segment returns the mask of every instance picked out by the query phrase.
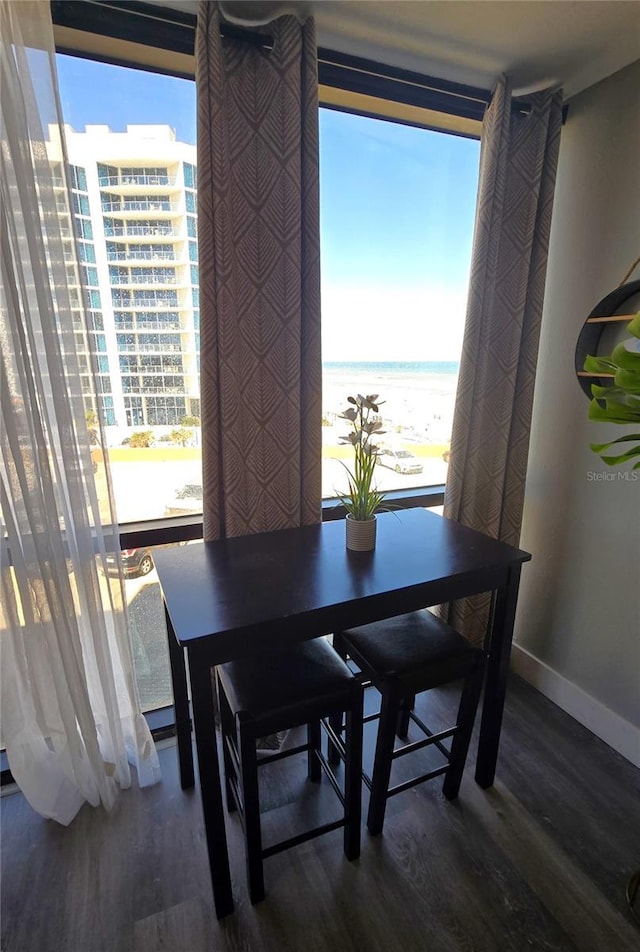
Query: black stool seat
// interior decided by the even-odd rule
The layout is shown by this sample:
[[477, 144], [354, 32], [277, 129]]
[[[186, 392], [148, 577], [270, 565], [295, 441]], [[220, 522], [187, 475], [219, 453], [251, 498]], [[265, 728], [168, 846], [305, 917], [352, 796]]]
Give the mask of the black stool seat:
[[[334, 634], [334, 646], [343, 658], [351, 657], [361, 670], [361, 675], [377, 688], [382, 697], [372, 779], [363, 775], [371, 792], [367, 824], [370, 832], [376, 834], [382, 831], [388, 798], [426, 780], [445, 774], [443, 793], [451, 800], [458, 794], [481, 689], [484, 670], [484, 652], [468, 643], [459, 633], [427, 610], [422, 610]], [[435, 734], [411, 711], [417, 694], [459, 679], [464, 680], [456, 724]], [[394, 787], [389, 786], [393, 759], [434, 744], [444, 758], [444, 765]], [[395, 737], [406, 738], [411, 720], [420, 728], [426, 739], [395, 748]], [[449, 750], [442, 741], [450, 738], [451, 745]]]
[[337, 641], [348, 641], [350, 656], [359, 664], [359, 657], [376, 678], [398, 679], [409, 690], [417, 692], [425, 691], [465, 676], [476, 667], [482, 653], [468, 642], [455, 630], [426, 610], [406, 614], [341, 632], [337, 637]]
[[296, 645], [289, 650], [272, 651], [253, 658], [239, 660], [220, 665], [218, 671], [232, 714], [241, 717], [246, 722], [250, 721], [257, 737], [298, 726], [317, 716], [324, 716], [331, 707], [341, 708], [342, 702], [348, 702], [353, 686], [353, 675], [340, 657], [322, 637]]
[[[332, 830], [344, 827], [344, 852], [349, 860], [357, 859], [360, 850], [362, 744], [362, 686], [344, 662], [323, 637], [283, 650], [271, 651], [218, 666], [216, 676], [220, 707], [228, 811], [238, 810], [244, 826], [247, 873], [251, 901], [255, 903], [264, 897], [263, 859]], [[307, 756], [308, 779], [319, 783], [324, 770], [343, 806], [342, 818], [264, 848], [262, 842], [258, 777], [258, 767], [305, 752]], [[257, 758], [256, 739], [307, 724], [307, 743]], [[328, 734], [332, 749], [345, 764], [343, 789], [322, 749], [322, 726]], [[331, 728], [332, 718], [341, 722], [346, 711], [345, 741]]]

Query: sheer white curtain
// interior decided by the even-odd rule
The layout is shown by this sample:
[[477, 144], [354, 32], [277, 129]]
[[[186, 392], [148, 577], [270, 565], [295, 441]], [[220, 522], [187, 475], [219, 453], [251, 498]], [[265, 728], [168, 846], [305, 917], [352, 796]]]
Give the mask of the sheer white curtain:
[[0, 251], [2, 272], [0, 296], [1, 396], [2, 416], [0, 486], [1, 496], [2, 594], [0, 604], [2, 734], [13, 775], [32, 806], [43, 815], [67, 825], [84, 802], [111, 807], [119, 787], [130, 786], [132, 763], [143, 787], [159, 780], [158, 757], [139, 704], [133, 669], [122, 578], [107, 575], [106, 554], [119, 548], [108, 471], [94, 472], [75, 340], [85, 332], [81, 310], [72, 311], [67, 272], [75, 259], [49, 3], [42, 0], [12, 2], [0, 2], [1, 77]]

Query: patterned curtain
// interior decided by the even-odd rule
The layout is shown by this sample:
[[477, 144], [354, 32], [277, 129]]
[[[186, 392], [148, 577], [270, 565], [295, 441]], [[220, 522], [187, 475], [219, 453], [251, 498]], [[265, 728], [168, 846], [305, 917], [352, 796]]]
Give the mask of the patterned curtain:
[[[468, 307], [456, 403], [444, 515], [511, 544], [518, 545], [521, 525], [534, 385], [545, 282], [550, 227], [561, 125], [562, 93], [549, 90], [526, 97], [532, 111], [527, 116], [513, 110], [509, 79], [501, 78], [483, 124], [479, 190]], [[483, 596], [451, 604], [448, 620], [474, 642], [482, 641], [486, 629], [490, 600]]]
[[314, 523], [321, 518], [321, 386], [317, 65], [314, 21], [301, 24], [292, 16], [284, 16], [259, 30], [273, 39], [272, 50], [240, 38], [221, 38], [218, 4], [202, 1], [199, 8], [196, 47], [196, 75], [198, 94], [198, 173], [204, 519], [205, 540]]

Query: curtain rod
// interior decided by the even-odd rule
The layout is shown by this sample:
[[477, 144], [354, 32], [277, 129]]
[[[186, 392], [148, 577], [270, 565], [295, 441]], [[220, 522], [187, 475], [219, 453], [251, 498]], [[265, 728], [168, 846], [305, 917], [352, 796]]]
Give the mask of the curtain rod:
[[[193, 55], [197, 16], [179, 10], [131, 0], [51, 0], [52, 19], [54, 24], [66, 27], [186, 54]], [[221, 36], [241, 40], [269, 50], [273, 49], [273, 38], [268, 34], [221, 22]]]
[[[492, 96], [491, 91], [429, 76], [323, 48], [318, 48], [318, 68], [320, 84], [399, 102], [480, 121]], [[197, 19], [195, 15], [176, 9], [154, 5], [136, 0], [51, 0], [52, 20], [59, 25], [193, 56]], [[220, 34], [254, 44], [268, 50], [273, 49], [273, 39], [270, 35], [223, 22]], [[515, 113], [526, 116], [531, 112], [531, 105], [525, 101], [514, 101], [512, 108]]]

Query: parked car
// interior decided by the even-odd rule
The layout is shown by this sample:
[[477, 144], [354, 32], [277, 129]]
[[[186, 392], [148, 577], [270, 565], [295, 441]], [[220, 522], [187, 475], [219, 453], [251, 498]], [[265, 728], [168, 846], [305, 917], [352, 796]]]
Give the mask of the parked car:
[[202, 512], [203, 506], [203, 488], [201, 484], [191, 483], [176, 491], [175, 497], [165, 506], [165, 515], [187, 515]]
[[405, 449], [381, 448], [378, 461], [382, 465], [392, 469], [399, 474], [418, 474], [423, 472], [423, 466], [420, 460]]
[[[121, 560], [123, 575], [130, 578], [144, 576], [148, 575], [154, 568], [153, 559], [149, 548], [133, 548], [121, 550]], [[108, 554], [106, 560], [108, 569], [117, 571], [117, 561], [114, 554]]]
[[[155, 568], [151, 549], [144, 547], [140, 547], [121, 550], [121, 561], [124, 578], [132, 578], [146, 576]], [[106, 559], [108, 574], [117, 573], [117, 561], [114, 554], [109, 553]], [[165, 548], [171, 548], [186, 545], [186, 542], [173, 542], [155, 544], [154, 549]]]

